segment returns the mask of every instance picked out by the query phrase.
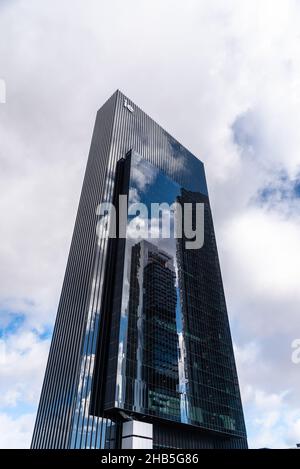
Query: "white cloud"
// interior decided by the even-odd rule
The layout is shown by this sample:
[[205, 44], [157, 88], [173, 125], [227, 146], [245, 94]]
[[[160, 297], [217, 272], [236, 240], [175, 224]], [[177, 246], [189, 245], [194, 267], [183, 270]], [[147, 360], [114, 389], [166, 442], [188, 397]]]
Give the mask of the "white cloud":
[[21, 327], [13, 333], [9, 333], [0, 340], [1, 359], [0, 372], [0, 448], [29, 448], [31, 441], [36, 413], [36, 408], [41, 389], [43, 376], [45, 369], [49, 347], [49, 340], [45, 339], [41, 340], [37, 334]]
[[[241, 347], [235, 345], [235, 354], [238, 368], [240, 372], [240, 379], [244, 410], [248, 427], [248, 442], [250, 448], [261, 448], [265, 447], [274, 448], [284, 448], [295, 447], [299, 440], [299, 421], [300, 413], [298, 409], [293, 409], [290, 405], [289, 398], [292, 391], [286, 388], [287, 383], [282, 380], [282, 373], [278, 379], [277, 392], [265, 390], [260, 386], [265, 386], [267, 380], [279, 370], [272, 369], [272, 363], [268, 362], [268, 357], [265, 357], [263, 351], [258, 347], [256, 343], [252, 342], [246, 344]], [[270, 386], [274, 389], [274, 385]]]
[[[300, 299], [299, 285], [300, 267], [299, 235], [300, 223], [293, 219], [287, 219], [282, 215], [259, 208], [251, 208], [238, 215], [229, 219], [228, 224], [224, 223], [222, 234], [222, 250], [224, 258], [225, 276], [231, 278], [232, 282], [229, 286], [230, 295], [238, 306], [234, 308], [237, 314], [242, 307], [244, 327], [248, 319], [255, 328], [256, 333], [264, 336], [285, 330], [293, 333], [297, 321]], [[252, 308], [244, 308], [243, 304], [252, 304]], [[260, 315], [254, 313], [253, 309], [259, 310]], [[289, 307], [284, 308], [284, 304]], [[256, 304], [259, 299], [259, 305]]]
[[0, 340], [6, 344], [1, 349], [3, 353], [1, 358], [0, 377], [0, 411], [6, 408], [15, 407], [20, 404], [36, 405], [41, 389], [43, 375], [46, 365], [49, 346], [49, 340], [40, 340], [36, 333], [19, 330], [15, 333], [10, 335], [6, 338]]
[[30, 446], [35, 417], [35, 413], [22, 415], [19, 417], [13, 418], [6, 414], [0, 412], [0, 436], [1, 434], [0, 447], [2, 449], [12, 449], [21, 448], [28, 449]]
[[265, 447], [274, 448], [295, 448], [299, 440], [299, 421], [300, 415], [299, 411], [291, 411], [285, 398], [286, 393], [268, 395], [261, 390], [253, 390], [253, 398], [251, 402], [246, 405], [246, 415], [249, 411], [249, 415], [251, 432], [248, 445], [252, 448], [261, 448]]

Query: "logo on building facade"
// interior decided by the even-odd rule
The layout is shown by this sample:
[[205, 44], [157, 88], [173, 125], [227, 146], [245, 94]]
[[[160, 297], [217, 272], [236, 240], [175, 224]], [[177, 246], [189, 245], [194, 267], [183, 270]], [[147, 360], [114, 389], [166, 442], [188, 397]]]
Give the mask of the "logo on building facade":
[[125, 97], [124, 102], [124, 107], [126, 108], [132, 113], [134, 112], [134, 108], [130, 105], [127, 99]]

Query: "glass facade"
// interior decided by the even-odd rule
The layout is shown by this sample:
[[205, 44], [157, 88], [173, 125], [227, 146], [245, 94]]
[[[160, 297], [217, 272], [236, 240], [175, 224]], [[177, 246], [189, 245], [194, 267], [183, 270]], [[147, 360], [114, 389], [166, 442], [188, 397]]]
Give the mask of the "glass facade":
[[[245, 437], [245, 430], [226, 308], [219, 267], [210, 209], [207, 194], [188, 190], [133, 151], [127, 158], [125, 164], [131, 168], [124, 173], [129, 174], [128, 191], [128, 216], [125, 248], [122, 260], [123, 274], [114, 291], [113, 309], [116, 313], [114, 327], [118, 329], [117, 340], [110, 346], [110, 360], [116, 364], [109, 367], [106, 409], [116, 408], [135, 413], [197, 426], [238, 436]], [[176, 203], [180, 205], [183, 215], [185, 204], [190, 204], [195, 219], [196, 203], [204, 204], [204, 246], [198, 249], [188, 249], [186, 245], [187, 237], [175, 237]], [[153, 216], [153, 204], [165, 204], [158, 213]], [[169, 233], [163, 233], [163, 225], [164, 221], [169, 221]], [[135, 210], [141, 202], [146, 209], [145, 213]], [[169, 220], [162, 221], [164, 216], [168, 216]], [[167, 212], [167, 205], [172, 209]]]
[[[32, 442], [32, 448], [119, 448], [121, 444], [122, 422], [127, 418], [142, 419], [153, 424], [153, 443], [155, 448], [247, 447], [247, 442], [232, 345], [203, 164], [118, 90], [98, 112], [77, 215]], [[100, 203], [117, 202], [119, 194], [128, 195], [128, 205], [143, 203], [147, 209], [144, 213], [128, 212], [125, 239], [105, 239], [96, 235], [99, 218], [95, 210]], [[175, 237], [177, 215], [186, 202], [194, 208], [196, 203], [204, 203], [204, 246], [200, 249], [186, 249], [188, 238]], [[169, 236], [161, 237], [162, 223], [160, 213], [150, 217], [152, 203], [175, 205], [170, 213]], [[141, 230], [138, 236], [133, 233], [137, 224]]]

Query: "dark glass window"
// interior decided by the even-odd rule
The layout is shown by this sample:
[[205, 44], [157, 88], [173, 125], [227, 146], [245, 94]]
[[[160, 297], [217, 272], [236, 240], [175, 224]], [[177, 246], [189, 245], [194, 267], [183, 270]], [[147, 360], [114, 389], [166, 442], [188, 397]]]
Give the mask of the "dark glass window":
[[[128, 411], [237, 435], [244, 436], [245, 431], [230, 333], [209, 203], [206, 193], [194, 192], [183, 187], [133, 151], [130, 156], [130, 168], [128, 192], [128, 206], [134, 203], [144, 203], [148, 212], [129, 213], [127, 221], [127, 231], [124, 255], [122, 283], [121, 292], [116, 292], [114, 310], [119, 307], [115, 352], [116, 356], [115, 391], [114, 401], [110, 406]], [[151, 203], [165, 203], [171, 206], [175, 201], [182, 207], [188, 202], [193, 208], [193, 226], [195, 222], [195, 203], [204, 204], [204, 246], [199, 249], [187, 249], [185, 237], [175, 238], [174, 233], [176, 210], [170, 211], [170, 237], [162, 237], [162, 219], [151, 217]], [[131, 228], [140, 225], [140, 236]]]

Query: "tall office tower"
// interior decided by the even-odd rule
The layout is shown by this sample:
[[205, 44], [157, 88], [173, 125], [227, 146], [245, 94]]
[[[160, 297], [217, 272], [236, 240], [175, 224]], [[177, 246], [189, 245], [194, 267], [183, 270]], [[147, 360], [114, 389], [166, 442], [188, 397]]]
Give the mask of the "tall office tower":
[[[247, 448], [247, 441], [236, 369], [203, 163], [186, 149], [121, 93], [117, 91], [98, 111], [51, 345], [32, 442], [34, 448]], [[204, 244], [197, 242], [197, 207], [200, 203], [204, 209]], [[113, 211], [101, 209], [110, 203], [116, 207], [116, 238], [107, 236], [107, 222], [114, 220]], [[191, 230], [185, 231], [185, 206], [191, 207]], [[169, 217], [169, 232], [163, 229], [166, 213]]]

